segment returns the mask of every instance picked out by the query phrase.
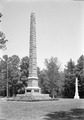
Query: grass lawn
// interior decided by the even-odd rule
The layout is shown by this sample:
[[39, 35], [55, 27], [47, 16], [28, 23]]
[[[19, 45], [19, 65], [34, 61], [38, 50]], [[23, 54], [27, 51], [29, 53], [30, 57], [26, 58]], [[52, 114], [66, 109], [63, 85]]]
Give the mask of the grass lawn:
[[0, 120], [2, 119], [3, 120], [84, 120], [84, 100], [82, 99], [78, 100], [70, 99], [62, 99], [55, 101], [46, 101], [34, 102], [30, 102], [10, 101], [2, 100], [1, 98], [0, 103]]

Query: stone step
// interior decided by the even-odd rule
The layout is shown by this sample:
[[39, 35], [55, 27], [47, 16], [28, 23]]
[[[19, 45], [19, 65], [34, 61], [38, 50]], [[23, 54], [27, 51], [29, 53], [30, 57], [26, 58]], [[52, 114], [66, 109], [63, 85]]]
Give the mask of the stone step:
[[16, 98], [15, 96], [13, 100], [18, 101], [26, 101], [39, 100], [44, 100], [51, 99], [47, 93], [47, 95], [45, 94], [41, 94], [35, 95], [37, 94], [32, 94], [26, 95], [24, 94], [20, 95], [22, 94], [16, 96]]

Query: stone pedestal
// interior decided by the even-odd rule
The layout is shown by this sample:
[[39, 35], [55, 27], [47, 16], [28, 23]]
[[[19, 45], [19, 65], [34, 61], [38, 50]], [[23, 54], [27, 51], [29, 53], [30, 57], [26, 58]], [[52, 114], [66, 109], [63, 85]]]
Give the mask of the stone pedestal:
[[26, 95], [30, 94], [34, 95], [32, 94], [37, 94], [41, 93], [41, 89], [42, 88], [38, 87], [38, 78], [36, 77], [29, 77], [28, 80], [28, 87], [25, 88], [25, 93]]
[[79, 99], [79, 95], [76, 93], [74, 97], [74, 99]]

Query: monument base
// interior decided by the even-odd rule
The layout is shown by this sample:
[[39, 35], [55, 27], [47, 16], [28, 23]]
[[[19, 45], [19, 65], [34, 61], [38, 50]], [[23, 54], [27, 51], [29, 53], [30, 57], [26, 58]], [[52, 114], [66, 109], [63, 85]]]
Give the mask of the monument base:
[[15, 96], [13, 100], [16, 101], [34, 101], [43, 100], [47, 100], [52, 99], [48, 96], [50, 95], [48, 94], [34, 93], [33, 94], [31, 93], [29, 94], [17, 94], [16, 98]]
[[25, 92], [26, 96], [28, 94], [37, 94], [41, 93], [41, 88], [37, 87], [39, 86], [35, 87], [29, 87], [29, 86], [25, 88]]
[[15, 100], [24, 101], [30, 101], [39, 100], [43, 100], [50, 99], [49, 95], [47, 94], [29, 94], [25, 95], [17, 95], [15, 99], [14, 97]]
[[76, 95], [75, 94], [74, 99], [79, 99], [79, 97], [80, 96]]
[[15, 96], [14, 99], [16, 101], [32, 101], [43, 100], [47, 100], [51, 99], [49, 96], [49, 94], [41, 94], [41, 88], [37, 87], [27, 87], [25, 90], [25, 94], [17, 94], [16, 98]]

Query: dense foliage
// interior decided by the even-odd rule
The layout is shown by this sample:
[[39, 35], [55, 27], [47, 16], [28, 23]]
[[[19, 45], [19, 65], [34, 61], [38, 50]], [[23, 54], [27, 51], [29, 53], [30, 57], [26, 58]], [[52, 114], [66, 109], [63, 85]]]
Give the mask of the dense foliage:
[[64, 71], [64, 92], [63, 90], [64, 94], [63, 92], [64, 97], [73, 98], [74, 97], [75, 89], [75, 64], [72, 60], [71, 58], [69, 62], [68, 62]]
[[84, 56], [82, 55], [81, 55], [78, 60], [77, 62], [76, 69], [76, 73], [78, 77], [79, 83], [79, 94], [81, 98], [84, 98]]
[[56, 58], [52, 57], [49, 59], [45, 59], [45, 64], [46, 68], [44, 70], [40, 71], [40, 75], [38, 75], [39, 77], [40, 82], [40, 86], [42, 90], [42, 92], [46, 94], [46, 93], [50, 94], [51, 97], [55, 97], [59, 96], [59, 94], [61, 89], [59, 88], [62, 88], [62, 83], [61, 85], [62, 82], [60, 73], [59, 69], [60, 71], [60, 65], [59, 67], [58, 59], [55, 57]]
[[[76, 66], [75, 63], [71, 58], [65, 67], [64, 71], [60, 71], [60, 66], [58, 60], [58, 58], [51, 57], [50, 59], [45, 59], [45, 69], [40, 70], [39, 66], [37, 69], [37, 70], [39, 81], [39, 85], [41, 89], [41, 92], [45, 94], [49, 94], [52, 97], [58, 97], [73, 98], [75, 93], [75, 80], [77, 76], [79, 84], [79, 87], [78, 85], [79, 90], [79, 94], [81, 98], [84, 98], [84, 61], [84, 56], [82, 55], [81, 55], [78, 60]], [[28, 78], [29, 74], [29, 58], [26, 56], [21, 59], [16, 55], [9, 57], [6, 55], [4, 55], [2, 59], [0, 61], [0, 95], [2, 96], [6, 96], [7, 91], [7, 77], [8, 79], [8, 86], [9, 92], [8, 90], [9, 96], [12, 96], [18, 94], [16, 93], [20, 94], [25, 93], [25, 88], [27, 85]]]
[[[1, 62], [0, 60], [0, 89], [1, 87], [0, 91], [1, 95], [5, 96], [6, 91], [6, 79], [5, 81], [6, 78], [4, 77], [7, 76], [5, 68], [6, 67], [6, 63], [5, 65], [4, 62], [1, 60], [1, 59], [0, 57]], [[8, 40], [7, 41], [5, 35], [1, 30], [0, 33], [0, 50], [5, 50], [6, 48], [6, 43]], [[2, 17], [2, 14], [0, 12], [0, 18]], [[3, 75], [4, 73], [5, 75], [5, 76]], [[3, 70], [1, 69], [4, 68]], [[1, 23], [1, 19], [0, 20]], [[4, 90], [5, 92], [3, 92]], [[4, 67], [3, 65], [4, 64]]]

